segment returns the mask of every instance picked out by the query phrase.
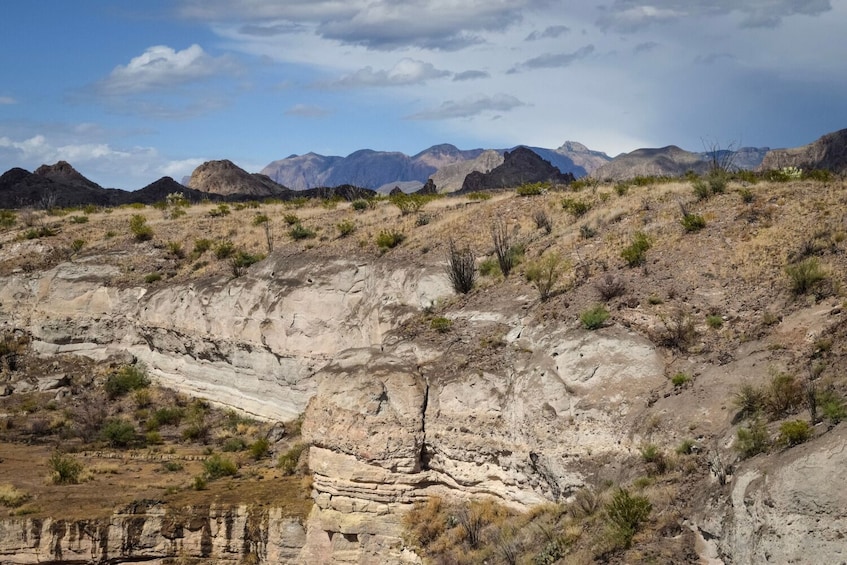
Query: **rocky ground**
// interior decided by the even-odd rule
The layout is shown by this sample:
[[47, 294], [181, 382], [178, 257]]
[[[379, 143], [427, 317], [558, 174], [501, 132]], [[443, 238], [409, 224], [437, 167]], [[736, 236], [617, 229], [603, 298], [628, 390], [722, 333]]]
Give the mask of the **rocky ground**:
[[[26, 493], [34, 517], [66, 520], [107, 516], [134, 501], [150, 499], [155, 484], [164, 509], [198, 505], [190, 481], [209, 454], [175, 436], [162, 441], [186, 458], [184, 479], [161, 472], [162, 463], [133, 458], [132, 449], [109, 449], [123, 462], [120, 473], [100, 472], [89, 446], [73, 434], [73, 409], [93, 373], [98, 384], [124, 363], [141, 363], [157, 385], [269, 422], [293, 420], [303, 413], [314, 507], [278, 514], [303, 517], [303, 531], [293, 562], [347, 561], [520, 562], [694, 562], [803, 561], [807, 555], [838, 561], [846, 508], [829, 489], [843, 461], [845, 321], [844, 304], [847, 193], [843, 181], [731, 182], [721, 190], [697, 196], [691, 182], [654, 181], [613, 185], [592, 184], [520, 197], [515, 191], [434, 199], [410, 214], [384, 198], [363, 206], [334, 202], [258, 203], [77, 211], [63, 213], [20, 212], [0, 236], [0, 307], [9, 344], [25, 339], [29, 365], [4, 367], [2, 483]], [[80, 485], [45, 485], [45, 459], [57, 448], [76, 451], [91, 477]], [[456, 249], [471, 249], [481, 274], [468, 294], [454, 293], [445, 270], [451, 241]], [[212, 485], [209, 492], [265, 492], [257, 485], [288, 484], [270, 459], [249, 475]], [[650, 503], [648, 515], [616, 530], [613, 504], [623, 492]], [[496, 266], [492, 230], [500, 226], [519, 254], [513, 271], [505, 278]], [[21, 433], [64, 418], [70, 421], [67, 435]], [[639, 261], [624, 253], [642, 233], [647, 244]], [[57, 495], [88, 502], [72, 513], [53, 501]], [[435, 524], [425, 535], [401, 519], [411, 511], [421, 523]], [[293, 494], [268, 501], [267, 508], [283, 509]], [[140, 434], [145, 422], [134, 414], [133, 424]], [[797, 421], [813, 424], [801, 429], [784, 427]], [[114, 500], [93, 495], [118, 490]], [[149, 238], [132, 227], [149, 225]], [[74, 365], [54, 371], [49, 363]]]

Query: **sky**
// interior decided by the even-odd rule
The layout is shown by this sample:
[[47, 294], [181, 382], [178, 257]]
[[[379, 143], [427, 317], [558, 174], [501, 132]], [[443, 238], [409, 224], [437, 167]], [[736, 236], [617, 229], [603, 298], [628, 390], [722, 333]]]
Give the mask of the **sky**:
[[362, 148], [415, 154], [435, 144], [450, 143], [462, 149], [511, 147], [519, 144], [555, 148], [570, 139], [613, 156], [639, 148], [677, 145], [690, 151], [741, 146], [791, 147], [806, 144], [826, 133], [847, 127], [847, 0], [143, 0], [4, 0], [0, 59], [0, 173], [16, 166], [31, 170], [63, 159], [101, 186], [137, 190], [165, 175], [180, 180], [207, 159], [228, 159], [254, 173], [274, 160], [308, 152], [344, 156]]

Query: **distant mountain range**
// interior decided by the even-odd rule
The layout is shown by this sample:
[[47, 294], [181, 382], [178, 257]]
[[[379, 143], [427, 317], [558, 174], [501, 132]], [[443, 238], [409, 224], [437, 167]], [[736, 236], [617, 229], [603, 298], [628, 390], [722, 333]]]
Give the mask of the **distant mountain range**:
[[597, 179], [615, 181], [640, 176], [681, 176], [690, 171], [701, 173], [708, 171], [713, 160], [738, 169], [763, 170], [792, 166], [808, 169], [826, 169], [842, 175], [847, 174], [847, 129], [827, 134], [805, 146], [790, 149], [746, 148], [708, 152], [689, 152], [675, 146], [640, 149], [611, 158], [604, 153], [591, 150], [579, 143], [570, 141], [555, 149], [521, 146], [507, 150], [493, 149], [460, 150], [449, 144], [436, 145], [412, 156], [397, 152], [361, 150], [344, 157], [314, 154], [294, 155], [271, 163], [259, 173], [248, 173], [228, 160], [210, 161], [201, 165], [181, 184], [169, 177], [164, 177], [139, 190], [133, 191], [102, 187], [86, 178], [65, 161], [41, 166], [33, 172], [14, 167], [0, 176], [0, 208], [75, 206], [84, 204], [115, 205], [137, 202], [148, 204], [161, 200], [171, 193], [180, 193], [193, 202], [203, 199], [222, 200], [339, 196], [350, 199], [399, 190], [412, 193], [427, 184], [426, 190], [444, 193], [497, 188], [544, 180], [559, 183], [589, 175]]

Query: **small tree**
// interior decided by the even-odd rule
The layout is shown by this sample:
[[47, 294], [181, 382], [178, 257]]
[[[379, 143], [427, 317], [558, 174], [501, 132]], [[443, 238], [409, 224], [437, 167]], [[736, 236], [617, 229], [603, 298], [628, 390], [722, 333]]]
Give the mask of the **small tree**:
[[559, 253], [555, 252], [551, 252], [526, 267], [526, 278], [530, 282], [537, 288], [541, 301], [546, 301], [552, 295], [553, 289], [561, 276], [564, 269], [565, 261]]
[[458, 293], [466, 294], [472, 290], [476, 279], [475, 256], [473, 252], [470, 248], [466, 247], [460, 249], [456, 247], [455, 243], [451, 238], [449, 241], [447, 273], [454, 290]]
[[153, 236], [153, 230], [147, 223], [146, 217], [140, 214], [134, 214], [130, 220], [130, 228], [137, 242], [149, 241]]

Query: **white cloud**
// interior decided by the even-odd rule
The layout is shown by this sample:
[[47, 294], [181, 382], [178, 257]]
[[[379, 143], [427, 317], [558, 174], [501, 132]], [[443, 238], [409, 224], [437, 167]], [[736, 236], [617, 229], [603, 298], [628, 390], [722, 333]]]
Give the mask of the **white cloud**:
[[17, 104], [17, 100], [15, 98], [8, 96], [0, 96], [0, 105], [10, 105]]
[[332, 114], [332, 111], [317, 105], [301, 104], [296, 104], [284, 112], [285, 115], [309, 118], [317, 118], [326, 116]]
[[457, 101], [446, 101], [436, 108], [422, 111], [409, 116], [409, 119], [418, 120], [440, 120], [472, 117], [484, 113], [495, 112], [505, 112], [527, 105], [515, 97], [507, 94], [498, 94], [493, 96], [476, 95]]
[[374, 87], [421, 85], [429, 80], [450, 76], [450, 72], [437, 69], [430, 63], [408, 58], [404, 58], [390, 69], [375, 71], [370, 66], [363, 68], [332, 83], [328, 86], [343, 88]]
[[145, 92], [170, 89], [177, 86], [206, 79], [222, 73], [231, 73], [235, 68], [233, 60], [225, 56], [216, 58], [209, 55], [196, 43], [183, 50], [179, 51], [163, 45], [149, 47], [140, 55], [131, 59], [127, 65], [120, 65], [114, 68], [108, 77], [96, 83], [95, 90], [100, 94], [108, 96], [130, 95]]
[[549, 68], [560, 68], [569, 66], [578, 60], [586, 58], [593, 53], [595, 49], [594, 45], [590, 44], [570, 53], [552, 53], [543, 54], [528, 60], [510, 69], [509, 73], [514, 73], [523, 70]]

